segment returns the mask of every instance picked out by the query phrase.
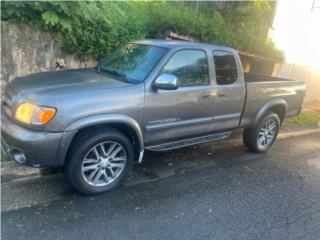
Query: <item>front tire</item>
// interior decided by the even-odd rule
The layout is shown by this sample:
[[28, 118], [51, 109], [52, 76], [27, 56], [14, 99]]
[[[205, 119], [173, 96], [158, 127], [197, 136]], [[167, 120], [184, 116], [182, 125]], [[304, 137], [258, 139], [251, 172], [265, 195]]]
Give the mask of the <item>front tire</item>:
[[77, 136], [70, 149], [65, 170], [66, 176], [70, 184], [77, 190], [85, 194], [95, 194], [105, 192], [113, 189], [120, 185], [120, 184], [127, 175], [133, 163], [134, 155], [133, 145], [129, 139], [122, 133], [112, 128], [105, 127], [83, 132], [78, 136]]
[[257, 126], [249, 128], [246, 128], [243, 133], [243, 141], [244, 143], [251, 151], [259, 153], [266, 152], [273, 144], [277, 137], [279, 131], [280, 125], [280, 120], [278, 115], [274, 113], [270, 112], [268, 112], [262, 119]]

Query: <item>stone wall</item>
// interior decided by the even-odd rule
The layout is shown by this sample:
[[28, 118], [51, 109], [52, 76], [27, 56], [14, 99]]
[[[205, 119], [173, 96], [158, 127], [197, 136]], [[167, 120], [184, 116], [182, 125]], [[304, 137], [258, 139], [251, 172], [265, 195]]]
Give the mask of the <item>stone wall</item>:
[[43, 71], [56, 70], [62, 67], [69, 68], [82, 68], [95, 66], [98, 63], [94, 59], [86, 57], [79, 57], [68, 53], [60, 47], [61, 45], [50, 33], [36, 29], [24, 24], [9, 22], [1, 22], [1, 87], [9, 81], [18, 76], [25, 75], [30, 73]]

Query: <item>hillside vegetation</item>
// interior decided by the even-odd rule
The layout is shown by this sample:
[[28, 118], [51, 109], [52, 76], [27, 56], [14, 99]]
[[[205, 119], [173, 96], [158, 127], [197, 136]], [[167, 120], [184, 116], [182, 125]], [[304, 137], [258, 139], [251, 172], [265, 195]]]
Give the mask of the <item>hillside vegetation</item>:
[[283, 53], [275, 48], [274, 44], [267, 39], [267, 32], [274, 10], [269, 2], [265, 1], [239, 2], [224, 2], [222, 6], [216, 2], [201, 2], [196, 6], [196, 2], [168, 2], [164, 1], [158, 2], [140, 2], [133, 1], [127, 2], [87, 1], [75, 2], [53, 1], [26, 2], [3, 2], [1, 8], [2, 20], [7, 20], [25, 23], [54, 33], [68, 52], [83, 55], [88, 55], [98, 58], [106, 55], [116, 47], [129, 41], [146, 38], [164, 38], [166, 30], [171, 30], [180, 34], [189, 35], [203, 42], [219, 44], [232, 47], [244, 51], [273, 59], [277, 62], [282, 62], [284, 58]]

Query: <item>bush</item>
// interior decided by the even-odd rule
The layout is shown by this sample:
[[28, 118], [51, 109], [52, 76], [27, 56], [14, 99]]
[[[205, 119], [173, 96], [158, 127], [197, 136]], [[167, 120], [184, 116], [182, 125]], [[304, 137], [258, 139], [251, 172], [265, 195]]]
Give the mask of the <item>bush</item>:
[[124, 43], [145, 37], [143, 22], [133, 13], [138, 12], [137, 5], [123, 2], [67, 2], [48, 1], [44, 2], [6, 2], [2, 7], [2, 19], [24, 22], [39, 28], [55, 33], [68, 51], [81, 55], [90, 55], [99, 58], [104, 55], [109, 53], [114, 48]]
[[[274, 59], [278, 61], [283, 61], [283, 54], [275, 48], [272, 43], [266, 41], [265, 31], [257, 30], [257, 19], [269, 14], [268, 3], [264, 2], [252, 3], [246, 3], [252, 15], [245, 13], [233, 15], [227, 12], [240, 6], [227, 3], [225, 8], [221, 10], [213, 3], [205, 3], [209, 6], [198, 12], [196, 12], [192, 4], [176, 2], [111, 2], [103, 1], [99, 2], [87, 1], [72, 2], [56, 1], [41, 1], [37, 2], [4, 2], [1, 7], [2, 19], [23, 22], [54, 33], [68, 51], [81, 55], [89, 55], [99, 58], [109, 53], [116, 47], [133, 40], [148, 38], [163, 38], [166, 30], [172, 30], [180, 34], [187, 34], [204, 42], [220, 44]], [[240, 33], [238, 22], [242, 22], [246, 25]]]

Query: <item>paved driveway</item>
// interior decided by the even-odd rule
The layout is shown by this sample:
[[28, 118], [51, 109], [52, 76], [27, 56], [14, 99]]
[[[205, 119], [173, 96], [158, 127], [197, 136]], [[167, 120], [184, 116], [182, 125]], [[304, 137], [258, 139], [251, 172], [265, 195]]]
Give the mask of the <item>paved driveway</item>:
[[116, 190], [106, 194], [90, 197], [79, 195], [69, 188], [61, 174], [4, 183], [2, 187], [2, 239], [129, 239], [255, 239], [320, 239], [320, 133], [277, 140], [272, 150], [266, 154], [255, 154], [248, 152], [239, 139], [178, 150], [173, 152], [158, 154], [149, 154], [143, 164], [135, 167], [130, 177], [123, 186]]

